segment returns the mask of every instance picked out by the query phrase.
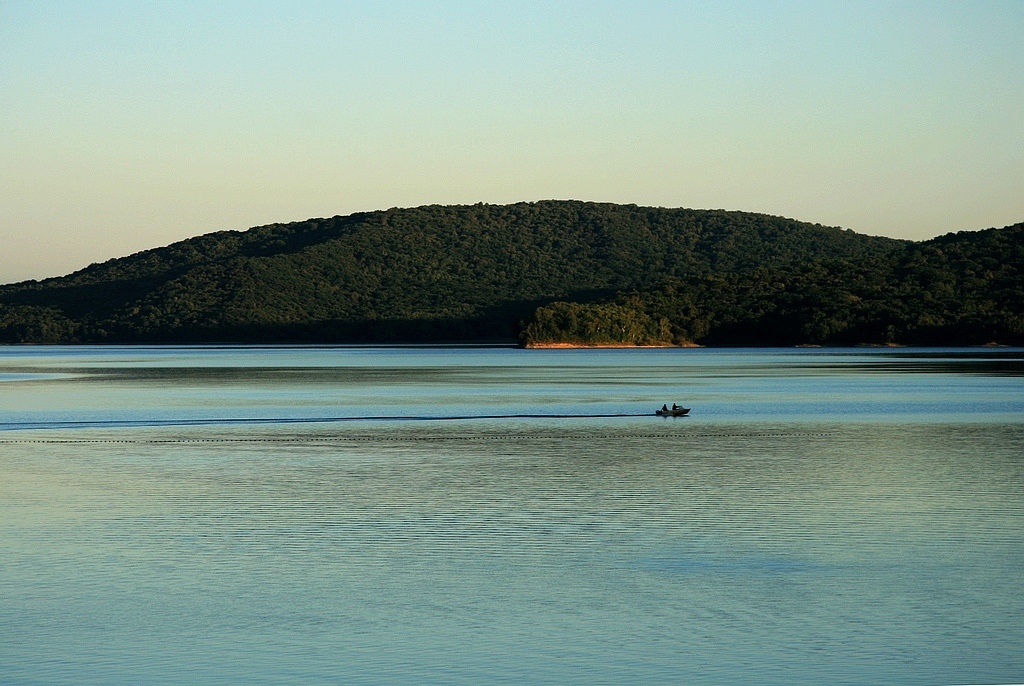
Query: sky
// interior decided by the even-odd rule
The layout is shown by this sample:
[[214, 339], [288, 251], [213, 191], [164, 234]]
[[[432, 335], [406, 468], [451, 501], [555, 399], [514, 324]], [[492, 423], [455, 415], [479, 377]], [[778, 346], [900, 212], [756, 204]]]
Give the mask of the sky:
[[0, 284], [62, 275], [92, 264], [205, 233], [393, 207], [564, 199], [757, 212], [899, 238], [922, 240], [953, 231], [1000, 227], [1024, 221], [1024, 0], [751, 2], [373, 1], [192, 2], [0, 0]]

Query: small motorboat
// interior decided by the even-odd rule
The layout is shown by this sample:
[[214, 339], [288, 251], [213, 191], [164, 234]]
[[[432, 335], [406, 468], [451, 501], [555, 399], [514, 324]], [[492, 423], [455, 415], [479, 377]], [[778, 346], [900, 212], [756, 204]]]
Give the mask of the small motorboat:
[[686, 408], [674, 406], [672, 409], [665, 407], [656, 411], [655, 415], [659, 416], [674, 417], [685, 416], [690, 412], [690, 408]]

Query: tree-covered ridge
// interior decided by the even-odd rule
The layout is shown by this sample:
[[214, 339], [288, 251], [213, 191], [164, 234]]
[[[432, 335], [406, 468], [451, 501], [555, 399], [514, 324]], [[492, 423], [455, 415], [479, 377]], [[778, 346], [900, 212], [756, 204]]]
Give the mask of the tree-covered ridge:
[[578, 332], [602, 327], [611, 306], [633, 310], [635, 322], [646, 325], [641, 336], [628, 327], [618, 342], [625, 344], [682, 344], [733, 345], [982, 344], [990, 342], [1024, 345], [1024, 223], [1004, 229], [946, 235], [923, 243], [911, 244], [882, 258], [866, 260], [822, 259], [785, 271], [763, 269], [666, 280], [657, 287], [618, 294], [575, 310], [571, 321], [564, 318], [565, 302], [540, 308], [523, 329], [523, 344], [538, 345], [557, 342], [585, 342]]
[[[565, 201], [548, 201], [510, 205], [432, 206], [365, 213], [210, 234], [92, 266], [65, 277], [0, 286], [0, 342], [330, 341], [521, 340], [528, 344], [567, 340], [582, 343], [595, 336], [603, 320], [643, 342], [754, 343], [887, 342], [927, 329], [937, 335], [978, 326], [996, 340], [1011, 341], [1021, 313], [1021, 227], [953, 235], [921, 243], [865, 236], [845, 230], [752, 213], [658, 208]], [[549, 318], [543, 307], [558, 302], [562, 316], [572, 310], [574, 319]], [[553, 325], [571, 319], [573, 331]]]

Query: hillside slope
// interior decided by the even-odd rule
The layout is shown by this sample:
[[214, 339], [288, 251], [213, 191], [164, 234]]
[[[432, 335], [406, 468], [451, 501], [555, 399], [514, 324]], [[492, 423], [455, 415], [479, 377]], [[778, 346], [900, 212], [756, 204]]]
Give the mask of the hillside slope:
[[[0, 343], [104, 342], [341, 342], [514, 340], [523, 332], [525, 342], [539, 343], [568, 335], [554, 326], [542, 334], [536, 324], [538, 309], [559, 301], [594, 308], [613, 306], [651, 320], [658, 342], [758, 343], [845, 342], [884, 342], [910, 330], [906, 317], [922, 314], [905, 302], [928, 298], [943, 326], [964, 320], [963, 303], [970, 302], [976, 320], [996, 318], [983, 337], [1011, 340], [1020, 308], [1021, 258], [1021, 227], [949, 236], [920, 244], [867, 236], [844, 230], [752, 213], [655, 208], [570, 201], [548, 201], [508, 205], [434, 206], [392, 210], [215, 233], [92, 266], [65, 277], [0, 286]], [[872, 310], [832, 312], [829, 308], [853, 298], [873, 303]], [[639, 342], [653, 337], [645, 333], [629, 338], [621, 330], [614, 342]], [[824, 325], [806, 326], [830, 312]]]

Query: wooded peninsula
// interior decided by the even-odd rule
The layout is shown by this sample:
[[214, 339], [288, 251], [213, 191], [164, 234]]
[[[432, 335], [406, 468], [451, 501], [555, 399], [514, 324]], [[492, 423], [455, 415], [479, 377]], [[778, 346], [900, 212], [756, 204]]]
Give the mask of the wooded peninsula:
[[715, 346], [1024, 344], [1024, 222], [1004, 228], [950, 234], [919, 242], [877, 237], [785, 218], [736, 211], [671, 209], [573, 201], [545, 201], [507, 205], [429, 206], [364, 213], [213, 233], [94, 265], [66, 276], [0, 286], [0, 344], [132, 343], [518, 343], [522, 345], [706, 345]]

